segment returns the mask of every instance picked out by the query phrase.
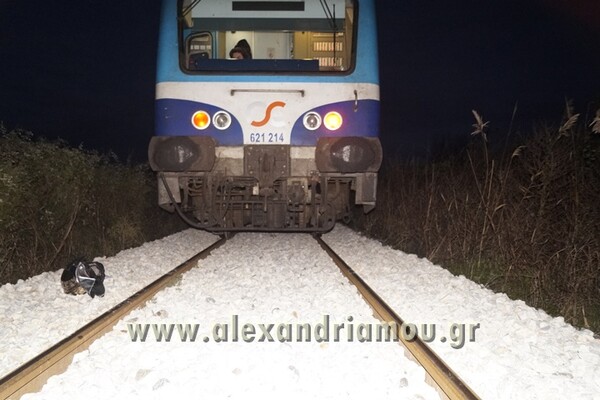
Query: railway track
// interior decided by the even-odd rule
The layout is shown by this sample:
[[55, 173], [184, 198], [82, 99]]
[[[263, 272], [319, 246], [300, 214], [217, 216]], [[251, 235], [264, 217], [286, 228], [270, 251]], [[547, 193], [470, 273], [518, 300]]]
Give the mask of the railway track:
[[[19, 399], [24, 393], [38, 392], [50, 377], [64, 372], [71, 363], [74, 355], [88, 348], [93, 341], [112, 329], [117, 322], [132, 310], [141, 306], [161, 290], [178, 282], [182, 274], [194, 267], [198, 261], [208, 256], [212, 251], [225, 243], [227, 238], [223, 238], [188, 260], [96, 319], [0, 380], [0, 399]], [[442, 399], [475, 399], [479, 398], [424, 342], [417, 337], [406, 340], [401, 333], [397, 332], [398, 341], [405, 349], [407, 354], [425, 369], [428, 383], [435, 388]], [[375, 316], [388, 323], [393, 321], [398, 329], [404, 322], [320, 237], [315, 235], [315, 239], [372, 308]]]
[[[480, 399], [473, 390], [457, 376], [447, 364], [440, 358], [417, 336], [408, 340], [397, 330], [396, 335], [401, 345], [405, 348], [415, 361], [419, 363], [426, 371], [429, 384], [433, 386], [443, 399]], [[363, 280], [320, 236], [314, 236], [317, 241], [332, 259], [342, 272], [358, 290], [373, 310], [377, 318], [386, 323], [394, 322], [399, 331], [404, 322], [378, 294], [370, 287]]]
[[114, 307], [39, 355], [4, 377], [0, 379], [0, 399], [18, 399], [25, 394], [39, 391], [51, 376], [57, 375], [65, 371], [72, 361], [74, 355], [87, 349], [93, 341], [112, 329], [117, 322], [132, 310], [143, 305], [157, 293], [165, 287], [175, 284], [180, 277], [196, 265], [198, 261], [208, 256], [212, 251], [225, 243], [227, 238], [223, 237], [221, 239], [186, 261]]

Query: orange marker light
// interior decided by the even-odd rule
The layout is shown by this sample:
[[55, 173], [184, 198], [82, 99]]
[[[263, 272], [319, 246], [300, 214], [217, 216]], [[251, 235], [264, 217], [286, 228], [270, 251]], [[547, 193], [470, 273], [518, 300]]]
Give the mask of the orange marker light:
[[203, 111], [198, 111], [193, 114], [191, 122], [194, 127], [199, 130], [203, 130], [207, 128], [210, 124], [210, 117], [207, 112]]
[[343, 122], [342, 116], [337, 112], [333, 111], [328, 113], [327, 113], [324, 118], [324, 126], [329, 130], [334, 131], [340, 128]]

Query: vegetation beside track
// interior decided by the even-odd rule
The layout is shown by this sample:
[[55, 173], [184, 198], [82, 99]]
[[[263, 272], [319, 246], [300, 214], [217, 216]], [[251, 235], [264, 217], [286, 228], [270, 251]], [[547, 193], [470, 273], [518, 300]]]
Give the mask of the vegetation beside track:
[[9, 132], [0, 124], [0, 234], [0, 284], [11, 283], [44, 272], [63, 268], [75, 258], [82, 257], [89, 259], [100, 256], [111, 256], [123, 249], [139, 245], [147, 241], [157, 239], [185, 228], [179, 219], [159, 209], [156, 204], [156, 181], [154, 175], [147, 165], [126, 165], [118, 161], [114, 155], [104, 155], [79, 149], [70, 148], [60, 141], [34, 140], [32, 133], [16, 130]]
[[492, 151], [488, 141], [489, 124], [474, 111], [475, 121], [472, 140], [463, 151], [427, 163], [386, 161], [380, 175], [376, 210], [366, 216], [357, 215], [354, 222], [355, 228], [393, 247], [425, 257], [457, 274], [461, 274], [495, 291], [507, 293], [513, 299], [521, 299], [554, 315], [560, 315], [573, 325], [589, 328], [600, 333], [600, 199], [600, 112], [585, 122], [568, 107], [561, 124], [537, 126], [532, 133], [524, 135], [499, 151]]

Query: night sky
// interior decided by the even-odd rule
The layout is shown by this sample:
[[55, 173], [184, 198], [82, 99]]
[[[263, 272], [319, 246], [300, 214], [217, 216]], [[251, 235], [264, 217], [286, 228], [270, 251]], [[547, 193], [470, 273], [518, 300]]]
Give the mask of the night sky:
[[[540, 121], [560, 122], [566, 98], [572, 99], [577, 112], [593, 114], [600, 105], [600, 3], [596, 0], [507, 0], [463, 1], [383, 0], [377, 2], [379, 18], [382, 115], [382, 140], [388, 155], [419, 156], [436, 151], [442, 143], [459, 143], [468, 138], [472, 122], [471, 109], [477, 109], [491, 124], [491, 138], [504, 136], [517, 103], [515, 127], [523, 131]], [[156, 45], [160, 5], [158, 1], [109, 0], [47, 1], [0, 0], [0, 119], [7, 129], [21, 128], [51, 139], [59, 137], [73, 145], [105, 152], [111, 149], [123, 160], [145, 161], [147, 145], [153, 132], [153, 105]]]

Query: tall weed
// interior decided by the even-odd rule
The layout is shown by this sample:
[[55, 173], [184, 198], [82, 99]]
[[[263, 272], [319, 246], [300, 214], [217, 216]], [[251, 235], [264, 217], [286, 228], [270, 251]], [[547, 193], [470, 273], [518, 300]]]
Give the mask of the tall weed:
[[555, 315], [559, 314], [572, 323], [600, 331], [600, 174], [600, 112], [591, 124], [583, 123], [568, 105], [564, 120], [556, 126], [541, 125], [507, 151], [491, 152], [488, 143], [487, 122], [476, 112], [472, 142], [462, 153], [428, 164], [387, 161], [381, 174], [377, 207], [370, 215], [358, 216], [355, 223], [358, 228], [392, 246], [427, 257], [456, 273], [465, 275], [495, 290], [505, 292], [514, 298], [520, 298]]

